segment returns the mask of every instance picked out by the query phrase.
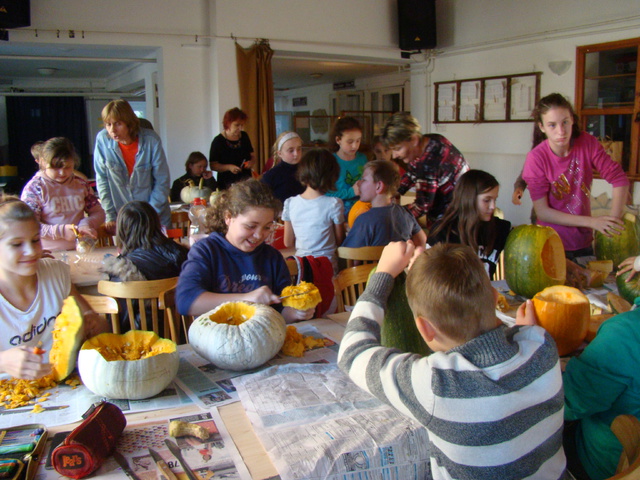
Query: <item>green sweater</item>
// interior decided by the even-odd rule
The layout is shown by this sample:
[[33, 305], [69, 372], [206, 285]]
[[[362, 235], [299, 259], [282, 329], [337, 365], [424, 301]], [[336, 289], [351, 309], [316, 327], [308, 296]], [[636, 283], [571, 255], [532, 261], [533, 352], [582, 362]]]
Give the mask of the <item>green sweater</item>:
[[563, 375], [565, 398], [565, 421], [581, 420], [576, 437], [578, 453], [582, 464], [592, 480], [604, 479], [614, 475], [622, 449], [621, 445], [610, 429], [611, 421], [620, 414], [632, 414], [640, 419], [640, 309], [614, 316], [602, 324], [595, 338], [587, 347], [580, 356], [570, 360]]

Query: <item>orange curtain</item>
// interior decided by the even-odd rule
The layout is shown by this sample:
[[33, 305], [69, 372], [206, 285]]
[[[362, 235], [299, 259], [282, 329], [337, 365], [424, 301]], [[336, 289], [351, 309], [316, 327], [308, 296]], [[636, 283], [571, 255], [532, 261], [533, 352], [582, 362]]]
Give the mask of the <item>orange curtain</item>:
[[262, 172], [265, 163], [270, 156], [270, 149], [275, 139], [275, 125], [274, 94], [271, 61], [273, 52], [267, 40], [259, 40], [252, 47], [245, 49], [236, 43], [236, 53], [241, 105], [241, 108], [249, 117], [245, 128], [252, 142], [258, 163], [254, 168], [258, 173]]

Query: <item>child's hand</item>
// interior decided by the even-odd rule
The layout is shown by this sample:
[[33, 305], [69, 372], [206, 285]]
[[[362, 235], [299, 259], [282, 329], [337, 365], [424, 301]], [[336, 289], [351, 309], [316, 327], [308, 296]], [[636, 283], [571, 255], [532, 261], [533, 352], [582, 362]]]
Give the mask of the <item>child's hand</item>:
[[68, 241], [75, 241], [76, 237], [76, 234], [74, 230], [74, 225], [68, 224], [64, 226], [64, 239]]
[[78, 226], [77, 228], [81, 236], [85, 236], [88, 237], [95, 239], [97, 238], [97, 231], [91, 227], [86, 225], [84, 226]]
[[257, 303], [268, 305], [276, 303], [280, 303], [279, 297], [272, 292], [267, 286], [262, 286], [257, 289], [250, 292], [244, 295], [244, 300], [252, 302]]
[[409, 263], [413, 256], [416, 249], [412, 241], [410, 240], [406, 242], [391, 242], [385, 247], [382, 253], [375, 272], [381, 272], [388, 273], [395, 278], [402, 272]]
[[516, 315], [516, 325], [537, 325], [538, 323], [533, 304], [531, 300], [526, 300], [518, 309]]
[[0, 352], [0, 370], [10, 375], [15, 378], [24, 379], [35, 379], [43, 377], [51, 372], [51, 365], [42, 361], [42, 354], [34, 353], [33, 347], [17, 347]]
[[105, 231], [107, 234], [112, 236], [116, 234], [116, 222], [114, 221], [108, 221], [103, 224]]
[[592, 217], [592, 228], [600, 232], [608, 237], [612, 237], [614, 235], [620, 235], [624, 230], [624, 222], [619, 218], [614, 216], [606, 215], [604, 216]]
[[311, 308], [306, 310], [301, 310], [295, 309], [291, 307], [284, 307], [282, 314], [287, 324], [299, 321], [308, 320], [313, 318], [315, 312], [315, 308]]
[[209, 170], [205, 170], [202, 175], [202, 177], [206, 180], [212, 178], [213, 174], [213, 172]]
[[619, 266], [617, 271], [616, 276], [618, 276], [628, 271], [632, 271], [625, 282], [630, 282], [639, 271], [636, 267], [635, 263], [638, 261], [638, 267], [640, 267], [640, 256], [636, 257], [630, 257], [621, 262]]

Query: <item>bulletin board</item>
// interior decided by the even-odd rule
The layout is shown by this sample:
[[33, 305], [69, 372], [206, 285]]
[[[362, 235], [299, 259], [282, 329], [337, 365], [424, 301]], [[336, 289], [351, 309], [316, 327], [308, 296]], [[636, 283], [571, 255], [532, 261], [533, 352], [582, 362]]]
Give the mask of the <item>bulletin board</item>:
[[435, 102], [434, 113], [435, 123], [478, 123], [501, 122], [525, 122], [532, 121], [530, 117], [532, 111], [540, 97], [540, 80], [541, 72], [467, 79], [435, 83]]

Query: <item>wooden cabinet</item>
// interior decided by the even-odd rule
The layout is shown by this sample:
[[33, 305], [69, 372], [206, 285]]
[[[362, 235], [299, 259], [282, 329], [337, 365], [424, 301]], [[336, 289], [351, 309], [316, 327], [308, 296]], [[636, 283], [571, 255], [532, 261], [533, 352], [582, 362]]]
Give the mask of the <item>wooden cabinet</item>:
[[640, 75], [637, 67], [640, 45], [640, 38], [578, 47], [576, 63], [576, 99], [575, 106], [584, 130], [599, 138], [608, 138], [615, 142], [622, 142], [622, 164], [630, 179], [640, 180], [639, 144], [640, 140]]

